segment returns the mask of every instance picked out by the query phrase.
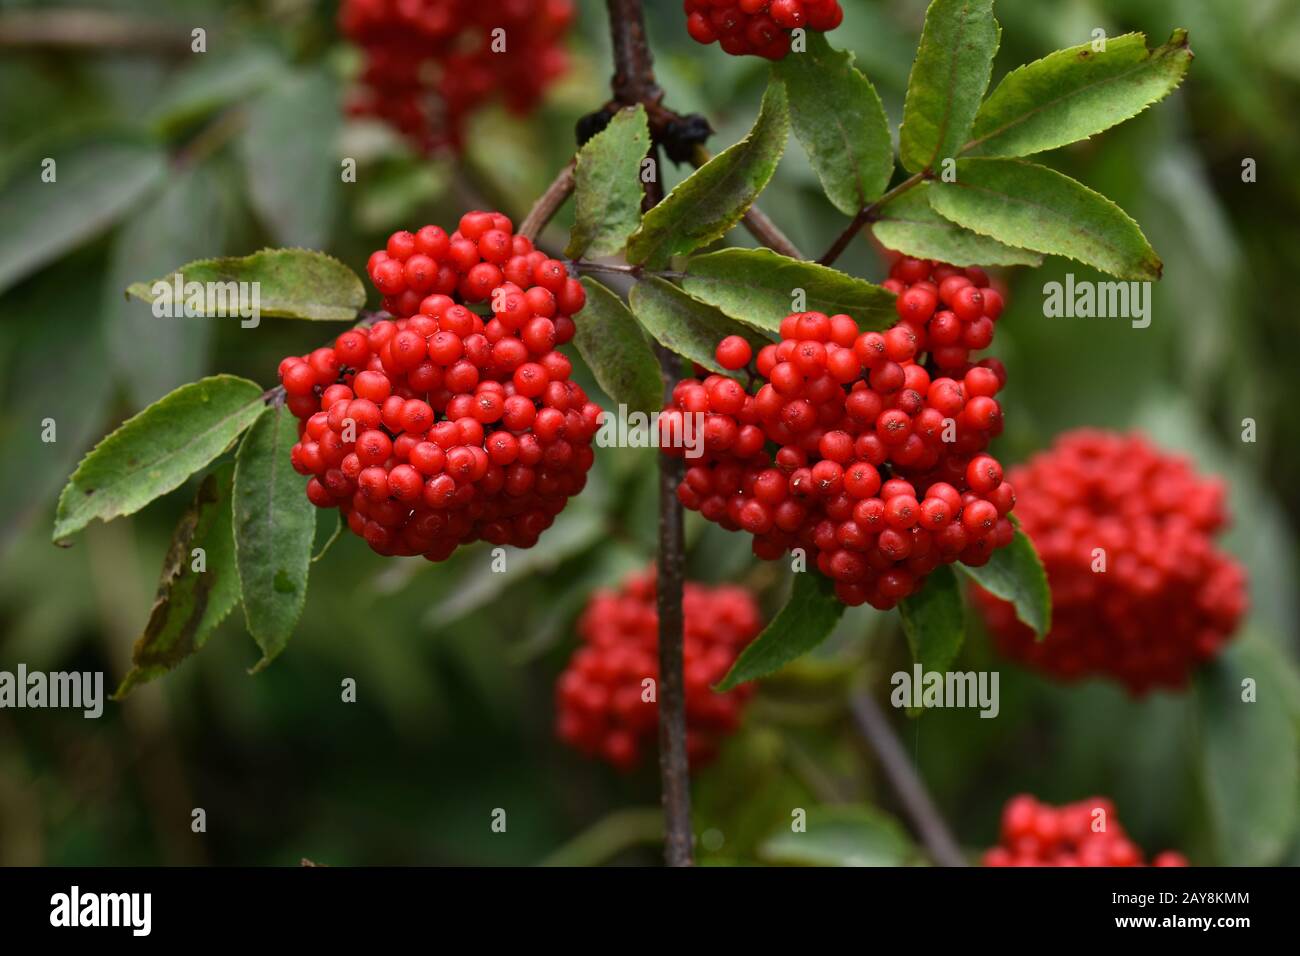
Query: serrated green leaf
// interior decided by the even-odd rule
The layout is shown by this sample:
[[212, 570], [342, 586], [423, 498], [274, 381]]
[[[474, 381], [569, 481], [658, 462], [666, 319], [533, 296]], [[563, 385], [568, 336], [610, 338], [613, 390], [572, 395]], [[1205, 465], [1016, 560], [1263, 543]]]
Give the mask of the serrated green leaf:
[[778, 614], [745, 650], [715, 689], [724, 692], [742, 683], [774, 673], [787, 664], [811, 650], [828, 637], [843, 614], [845, 606], [835, 595], [834, 582], [815, 570], [795, 574], [790, 598]]
[[[1275, 864], [1286, 849], [1300, 821], [1300, 741], [1287, 697], [1288, 689], [1279, 672], [1291, 666], [1262, 640], [1234, 643], [1199, 671], [1195, 683], [1195, 709], [1200, 749], [1200, 776], [1221, 865], [1252, 866]], [[1245, 678], [1254, 681], [1254, 701], [1243, 700]]]
[[757, 120], [746, 137], [713, 158], [676, 187], [661, 203], [645, 215], [640, 226], [628, 242], [627, 257], [629, 262], [645, 265], [653, 269], [662, 268], [673, 255], [688, 253], [721, 237], [739, 222], [774, 174], [788, 139], [789, 121], [784, 85], [775, 80], [767, 86]]
[[767, 862], [779, 865], [830, 866], [905, 866], [917, 856], [915, 848], [897, 821], [868, 806], [846, 806], [809, 807], [804, 831], [796, 832], [786, 823], [759, 846], [758, 853]]
[[[366, 294], [360, 278], [341, 262], [323, 253], [304, 249], [265, 249], [247, 256], [207, 259], [190, 262], [171, 274], [150, 282], [136, 282], [126, 290], [130, 295], [149, 303], [170, 293], [175, 300], [175, 283], [257, 283], [260, 316], [327, 321], [353, 321], [365, 303]], [[238, 310], [228, 304], [221, 312], [227, 317]]]
[[84, 457], [60, 495], [52, 538], [59, 543], [97, 518], [106, 521], [136, 512], [156, 498], [179, 487], [185, 480], [219, 456], [264, 410], [261, 387], [247, 379], [220, 374], [183, 386], [128, 420], [101, 441]]
[[907, 170], [913, 173], [932, 168], [945, 158], [956, 158], [967, 140], [991, 76], [992, 61], [999, 45], [1000, 28], [993, 15], [993, 0], [933, 0], [928, 8], [918, 51], [909, 79], [899, 140], [900, 161]]
[[1136, 33], [1105, 39], [1105, 49], [1097, 52], [1091, 42], [1061, 50], [1009, 73], [981, 106], [972, 131], [972, 140], [963, 151], [978, 156], [1025, 156], [1087, 138], [1133, 117], [1171, 93], [1180, 84], [1193, 59], [1185, 30], [1176, 30], [1167, 44], [1148, 51], [1144, 34]]
[[[683, 286], [691, 296], [714, 305], [733, 318], [760, 329], [772, 336], [779, 335], [780, 321], [793, 311], [819, 311], [829, 314], [849, 314], [864, 331], [886, 329], [896, 322], [895, 295], [881, 287], [820, 264], [786, 257], [767, 249], [728, 249], [692, 258], [688, 264]], [[797, 291], [802, 291], [801, 308], [795, 309]]]
[[[47, 156], [33, 154], [13, 169], [0, 191], [0, 292], [84, 241], [107, 229], [161, 181], [166, 167], [165, 152], [156, 144], [116, 139], [49, 147]], [[43, 182], [44, 159], [53, 159], [53, 182]]]
[[754, 346], [759, 347], [770, 342], [750, 327], [733, 321], [716, 308], [693, 298], [671, 283], [659, 278], [651, 278], [638, 282], [632, 288], [628, 299], [634, 316], [656, 341], [671, 351], [719, 374], [729, 374], [716, 362], [715, 351], [718, 344], [725, 337], [735, 334], [746, 338]]
[[775, 65], [775, 71], [785, 85], [792, 127], [832, 204], [846, 215], [853, 215], [884, 192], [892, 175], [894, 162], [889, 126], [882, 102], [869, 80], [854, 65], [853, 53], [832, 49], [824, 34], [811, 31], [807, 33], [807, 50], [789, 55]]
[[[114, 698], [120, 700], [136, 686], [159, 677], [202, 648], [211, 633], [239, 601], [239, 583], [234, 551], [231, 500], [234, 463], [228, 462], [203, 478], [193, 503], [177, 524], [165, 559], [153, 608], [143, 634], [135, 643], [132, 657], [133, 667], [117, 689]], [[195, 570], [197, 548], [203, 550], [202, 570]]]
[[1051, 593], [1043, 565], [1031, 540], [1020, 528], [1013, 515], [1012, 520], [1016, 525], [1016, 532], [1009, 546], [995, 550], [988, 563], [978, 568], [959, 563], [957, 567], [984, 589], [1014, 605], [1017, 618], [1036, 632], [1040, 639], [1047, 634], [1051, 623]]
[[1107, 198], [1057, 171], [1024, 160], [992, 158], [958, 160], [956, 182], [934, 181], [928, 195], [933, 208], [944, 217], [967, 228], [1007, 244], [1047, 254], [1062, 255], [1126, 280], [1158, 280], [1162, 270], [1162, 263], [1137, 225], [1125, 212]]
[[575, 221], [565, 255], [573, 259], [617, 253], [623, 249], [629, 237], [640, 225], [643, 188], [640, 176], [641, 166], [650, 148], [650, 132], [644, 107], [638, 104], [634, 109], [622, 109], [614, 115], [607, 127], [587, 142], [578, 153], [574, 173]]
[[291, 468], [290, 451], [298, 436], [296, 420], [286, 407], [268, 408], [249, 430], [237, 452], [233, 499], [235, 548], [247, 627], [264, 655], [251, 672], [261, 671], [285, 648], [304, 606], [315, 531], [316, 509], [305, 496], [305, 480]]
[[965, 637], [965, 610], [962, 596], [955, 574], [950, 565], [941, 565], [929, 575], [920, 591], [904, 599], [899, 605], [901, 619], [914, 662], [921, 665], [924, 672], [946, 672], [959, 652]]
[[328, 244], [343, 186], [336, 143], [342, 125], [337, 84], [328, 68], [317, 68], [295, 72], [267, 89], [249, 108], [248, 121], [239, 140], [251, 205], [278, 245], [320, 248]]
[[664, 385], [658, 361], [645, 334], [636, 319], [615, 293], [587, 276], [581, 280], [588, 295], [584, 310], [575, 317], [575, 345], [605, 393], [617, 403], [625, 404], [629, 411], [656, 412], [663, 408]]
[[872, 226], [875, 237], [887, 248], [916, 258], [932, 259], [958, 266], [980, 265], [984, 266], [1041, 265], [1043, 256], [1034, 252], [1013, 247], [971, 231], [940, 216], [931, 206], [928, 194], [929, 184], [924, 182], [887, 203]]

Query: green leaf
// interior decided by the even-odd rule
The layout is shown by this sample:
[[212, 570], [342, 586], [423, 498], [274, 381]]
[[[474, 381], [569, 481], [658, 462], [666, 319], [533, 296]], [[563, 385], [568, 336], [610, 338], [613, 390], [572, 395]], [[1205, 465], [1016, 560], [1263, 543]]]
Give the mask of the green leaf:
[[269, 409], [254, 423], [238, 449], [234, 482], [234, 535], [238, 569], [248, 630], [264, 654], [252, 672], [260, 671], [284, 649], [304, 607], [315, 529], [316, 509], [305, 496], [305, 480], [293, 470], [289, 451], [298, 438], [296, 419], [285, 407]]
[[587, 293], [587, 301], [583, 310], [575, 319], [576, 330], [574, 344], [592, 371], [599, 385], [612, 400], [627, 406], [629, 411], [656, 412], [663, 408], [664, 386], [659, 364], [648, 340], [636, 319], [615, 293], [594, 280], [584, 277], [581, 281]]
[[623, 109], [615, 114], [606, 128], [587, 142], [578, 153], [575, 169], [575, 221], [565, 255], [573, 259], [617, 253], [624, 249], [629, 236], [640, 226], [643, 189], [640, 177], [641, 166], [650, 148], [650, 133], [644, 106], [638, 105], [633, 109]]
[[[1195, 703], [1200, 751], [1200, 775], [1221, 865], [1250, 866], [1275, 864], [1287, 847], [1300, 819], [1300, 744], [1282, 671], [1291, 666], [1262, 640], [1242, 641], [1230, 646], [1198, 672], [1195, 684]], [[1242, 681], [1248, 678], [1255, 682], [1255, 701], [1245, 702]]]
[[[353, 321], [365, 303], [366, 294], [360, 278], [341, 262], [323, 253], [301, 249], [265, 249], [248, 256], [197, 260], [158, 280], [134, 283], [127, 290], [128, 294], [149, 303], [174, 292], [176, 283], [256, 283], [261, 316], [328, 321]], [[200, 314], [221, 314], [228, 316], [237, 311], [232, 307], [210, 311], [204, 306]]]
[[97, 518], [106, 521], [136, 512], [156, 498], [179, 487], [185, 480], [219, 456], [264, 410], [261, 387], [247, 379], [221, 374], [183, 386], [128, 420], [101, 441], [84, 457], [60, 495], [53, 536], [56, 543], [64, 540]]
[[795, 573], [790, 599], [778, 614], [745, 650], [715, 689], [724, 692], [742, 683], [774, 673], [787, 664], [811, 650], [828, 637], [843, 614], [846, 606], [835, 596], [834, 581], [815, 571]]
[[1087, 138], [1133, 117], [1171, 93], [1180, 84], [1193, 59], [1185, 30], [1176, 30], [1168, 43], [1149, 52], [1144, 34], [1134, 33], [1106, 39], [1104, 51], [1095, 51], [1091, 42], [1061, 50], [1009, 73], [980, 108], [966, 152], [987, 156], [1025, 156]]
[[669, 350], [715, 372], [729, 374], [716, 362], [715, 351], [720, 340], [730, 335], [740, 335], [759, 348], [770, 342], [747, 326], [734, 322], [716, 308], [693, 298], [674, 285], [662, 279], [653, 277], [636, 283], [631, 289], [629, 300], [633, 314], [654, 339]]
[[[155, 144], [113, 139], [60, 147], [51, 145], [45, 155], [33, 154], [16, 167], [0, 191], [0, 292], [113, 224], [161, 180], [166, 166], [165, 153]], [[54, 182], [43, 182], [43, 160], [53, 159]]]
[[884, 192], [892, 175], [894, 162], [889, 125], [880, 97], [868, 79], [854, 65], [853, 53], [832, 49], [823, 33], [809, 31], [806, 52], [790, 54], [775, 65], [775, 71], [785, 85], [793, 130], [808, 156], [828, 198], [841, 212], [852, 216]]
[[322, 68], [298, 72], [273, 85], [252, 104], [239, 144], [246, 171], [251, 205], [278, 245], [319, 248], [328, 244], [343, 186], [337, 142], [341, 127], [338, 87], [329, 70]]
[[788, 258], [767, 249], [727, 249], [692, 258], [688, 264], [683, 286], [691, 296], [714, 305], [733, 318], [758, 328], [775, 337], [779, 335], [780, 321], [794, 311], [796, 292], [803, 292], [800, 311], [819, 311], [829, 314], [849, 314], [864, 331], [886, 329], [896, 322], [895, 295], [884, 288], [816, 263]]
[[639, 228], [629, 239], [627, 254], [628, 261], [657, 269], [665, 266], [673, 255], [688, 253], [721, 237], [737, 224], [774, 174], [788, 139], [789, 122], [784, 85], [774, 81], [768, 84], [757, 121], [746, 137], [713, 158], [676, 187], [658, 206], [646, 213]]
[[[201, 376], [207, 368], [212, 324], [156, 315], [121, 294], [124, 287], [139, 276], [160, 274], [182, 259], [220, 253], [225, 240], [229, 210], [221, 181], [209, 164], [173, 173], [165, 187], [126, 222], [114, 239], [110, 263], [103, 283], [101, 307], [114, 367], [136, 407], [144, 407], [174, 389]], [[195, 229], [195, 223], [203, 223], [203, 229]]]
[[168, 81], [168, 90], [151, 115], [150, 121], [162, 134], [170, 136], [180, 133], [188, 125], [227, 105], [250, 97], [280, 78], [285, 70], [285, 63], [279, 52], [267, 46], [238, 44], [233, 46], [228, 56], [211, 53], [192, 58], [194, 62]]
[[928, 8], [919, 48], [909, 79], [899, 143], [900, 159], [907, 171], [916, 172], [932, 168], [945, 158], [955, 158], [966, 143], [991, 76], [992, 62], [999, 44], [1000, 28], [993, 15], [993, 0], [934, 0]]
[[1031, 540], [1020, 528], [1013, 515], [1012, 520], [1018, 528], [1009, 546], [995, 550], [988, 563], [977, 568], [958, 563], [958, 568], [987, 591], [1014, 605], [1018, 619], [1034, 630], [1040, 638], [1049, 631], [1051, 620], [1051, 593], [1044, 568]]
[[1127, 280], [1159, 280], [1163, 265], [1136, 223], [1113, 202], [1076, 181], [1052, 169], [1021, 160], [992, 158], [958, 160], [956, 182], [934, 181], [928, 197], [937, 213], [967, 228], [1007, 244], [1044, 253], [1068, 257]]
[[940, 216], [931, 206], [928, 193], [930, 184], [922, 183], [887, 203], [872, 227], [875, 237], [887, 248], [918, 258], [937, 260], [958, 266], [980, 265], [984, 266], [1041, 265], [1043, 257], [1037, 253], [1012, 247], [964, 228]]
[[897, 821], [868, 806], [814, 806], [808, 809], [805, 832], [795, 832], [787, 822], [761, 844], [757, 853], [767, 862], [779, 865], [831, 866], [901, 866], [910, 864], [917, 856], [916, 850]]
[[965, 637], [965, 610], [961, 592], [951, 566], [941, 565], [929, 575], [920, 591], [904, 599], [899, 605], [900, 615], [914, 662], [922, 666], [923, 671], [947, 672], [959, 652]]
[[[234, 462], [228, 462], [204, 478], [194, 500], [177, 525], [161, 573], [157, 595], [143, 634], [135, 643], [132, 658], [133, 666], [113, 696], [120, 701], [137, 685], [159, 677], [202, 648], [211, 633], [239, 601], [239, 581], [235, 562], [231, 501]], [[201, 570], [196, 570], [196, 549], [203, 549]]]

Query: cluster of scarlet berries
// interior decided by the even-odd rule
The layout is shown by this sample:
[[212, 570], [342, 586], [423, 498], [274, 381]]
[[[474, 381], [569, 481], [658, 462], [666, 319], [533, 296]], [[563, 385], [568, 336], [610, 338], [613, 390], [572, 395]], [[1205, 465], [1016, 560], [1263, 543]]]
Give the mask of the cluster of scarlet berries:
[[1005, 654], [1063, 680], [1107, 674], [1138, 694], [1155, 687], [1182, 688], [1194, 667], [1215, 653], [1231, 636], [1246, 607], [1245, 576], [1241, 566], [1214, 547], [1212, 536], [1226, 524], [1223, 483], [1199, 478], [1185, 460], [1159, 452], [1142, 437], [1085, 429], [1063, 434], [1051, 450], [1011, 473], [1020, 499], [1016, 513], [1044, 562], [1053, 597], [1052, 631], [1039, 642], [1008, 605], [984, 591], [975, 592], [997, 644]]
[[[836, 593], [844, 603], [888, 609], [920, 587], [926, 575], [941, 563], [982, 564], [1014, 535], [1008, 518], [1016, 497], [998, 462], [983, 451], [1003, 427], [997, 393], [1005, 383], [1005, 370], [995, 358], [971, 364], [969, 352], [989, 346], [1004, 301], [981, 270], [956, 268], [904, 257], [895, 264], [885, 285], [896, 294], [900, 321], [886, 333], [860, 333], [851, 317], [812, 312], [789, 315], [781, 324], [781, 343], [762, 347], [749, 374], [765, 381], [754, 395], [734, 379], [720, 375], [681, 381], [659, 422], [664, 453], [684, 455], [672, 438], [683, 434], [686, 414], [703, 414], [703, 455], [688, 466], [677, 494], [683, 505], [730, 530], [750, 531], [756, 556], [771, 560], [796, 547], [815, 557], [818, 570], [836, 582]], [[749, 368], [752, 352], [746, 340], [732, 335], [717, 346], [717, 360], [726, 370]]]
[[353, 114], [377, 116], [393, 125], [425, 152], [445, 146], [460, 149], [467, 115], [498, 95], [508, 109], [521, 114], [533, 109], [547, 86], [568, 68], [562, 39], [575, 14], [572, 0], [343, 0], [339, 14], [342, 33], [361, 46], [366, 56], [360, 88], [349, 105]]
[[784, 58], [791, 50], [791, 31], [799, 27], [825, 33], [839, 26], [844, 16], [838, 0], [684, 0], [688, 32], [695, 41], [707, 45], [717, 41], [724, 51], [732, 55], [755, 54], [775, 61]]
[[[1117, 820], [1113, 803], [1107, 798], [1094, 798], [1059, 807], [1050, 806], [1029, 795], [1018, 795], [1009, 800], [1004, 808], [1001, 824], [1000, 844], [986, 851], [982, 860], [985, 866], [1098, 867], [1127, 867], [1144, 865], [1142, 851], [1130, 840]], [[1159, 867], [1185, 867], [1189, 863], [1179, 852], [1167, 851], [1157, 855], [1150, 864]]]
[[[512, 235], [511, 221], [499, 213], [467, 212], [453, 235], [432, 224], [414, 233], [398, 231], [369, 259], [368, 272], [394, 319], [342, 333], [331, 347], [284, 359], [279, 369], [289, 408], [300, 420], [300, 439], [290, 454], [295, 470], [310, 476], [306, 495], [319, 508], [338, 507], [350, 528], [380, 554], [446, 559], [459, 544], [480, 540], [529, 548], [586, 481], [600, 410], [570, 378], [571, 362], [555, 349], [574, 335], [573, 315], [584, 307], [585, 292], [562, 264], [535, 250], [526, 237]], [[489, 302], [493, 314], [486, 320], [465, 304]]]
[[[657, 735], [657, 685], [658, 671], [658, 621], [653, 573], [631, 576], [618, 591], [606, 590], [593, 594], [577, 625], [582, 642], [557, 684], [558, 736], [571, 746], [626, 771], [638, 764], [646, 748], [652, 747]], [[687, 581], [684, 588], [684, 667], [688, 758], [696, 766], [712, 757], [723, 737], [737, 729], [743, 706], [753, 691], [752, 683], [719, 695], [710, 688], [725, 675], [740, 652], [761, 630], [760, 612], [750, 592], [739, 586], [708, 587]]]

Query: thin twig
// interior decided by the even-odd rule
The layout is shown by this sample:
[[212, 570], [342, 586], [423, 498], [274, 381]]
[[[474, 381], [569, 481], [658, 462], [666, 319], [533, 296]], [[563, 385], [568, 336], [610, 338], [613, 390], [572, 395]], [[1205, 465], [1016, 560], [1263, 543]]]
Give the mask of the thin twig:
[[[796, 259], [804, 259], [803, 255], [795, 245], [765, 213], [756, 204], [752, 204], [742, 218], [742, 223], [754, 239], [764, 246], [782, 255]], [[710, 151], [701, 145], [696, 147], [692, 155], [692, 165], [698, 168], [708, 162], [711, 157]]]
[[590, 272], [623, 275], [636, 279], [651, 277], [673, 280], [681, 280], [687, 277], [686, 273], [673, 270], [654, 270], [646, 269], [642, 266], [617, 263], [600, 263], [583, 260], [561, 259], [572, 270], [583, 273]]
[[913, 188], [928, 177], [927, 172], [923, 171], [911, 176], [888, 191], [870, 204], [862, 208], [843, 232], [837, 238], [830, 248], [818, 261], [821, 265], [832, 265], [845, 250], [860, 230], [868, 223], [874, 221], [881, 208], [901, 194]]
[[856, 694], [850, 703], [856, 728], [875, 754], [910, 820], [934, 861], [942, 866], [955, 867], [967, 866], [967, 862], [884, 714], [868, 693]]
[[757, 205], [751, 205], [742, 219], [742, 223], [754, 238], [764, 246], [782, 255], [795, 259], [804, 259], [803, 255], [793, 243]]
[[575, 160], [570, 160], [533, 206], [517, 230], [517, 234], [533, 240], [537, 237], [574, 191], [575, 183]]

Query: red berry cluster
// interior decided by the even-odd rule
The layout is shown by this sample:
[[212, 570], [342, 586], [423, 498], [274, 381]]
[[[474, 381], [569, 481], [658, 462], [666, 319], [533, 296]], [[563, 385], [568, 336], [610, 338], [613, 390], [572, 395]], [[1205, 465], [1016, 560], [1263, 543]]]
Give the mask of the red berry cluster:
[[[971, 365], [969, 351], [989, 346], [1003, 302], [983, 272], [904, 258], [896, 263], [885, 285], [897, 294], [898, 323], [886, 332], [861, 333], [850, 316], [800, 312], [782, 320], [780, 343], [763, 346], [752, 368], [764, 382], [754, 395], [734, 379], [719, 375], [681, 381], [660, 421], [664, 452], [681, 456], [684, 449], [670, 447], [687, 414], [703, 414], [703, 456], [688, 466], [677, 494], [684, 506], [729, 529], [750, 531], [756, 556], [771, 560], [796, 547], [815, 557], [818, 569], [836, 582], [836, 594], [847, 604], [889, 608], [920, 587], [926, 575], [941, 563], [982, 564], [1015, 534], [1008, 517], [1016, 498], [997, 461], [983, 452], [1002, 428], [1001, 410], [995, 396], [1005, 383], [1005, 369], [993, 358]], [[718, 364], [733, 371], [750, 365], [751, 349], [742, 338], [730, 336], [717, 347]]]
[[1020, 497], [1017, 514], [1044, 562], [1053, 597], [1052, 630], [1041, 642], [1015, 618], [1013, 608], [983, 591], [975, 592], [997, 644], [1004, 654], [1066, 681], [1092, 675], [1109, 675], [1139, 695], [1154, 687], [1183, 688], [1193, 667], [1213, 655], [1230, 638], [1246, 607], [1245, 576], [1240, 564], [1215, 549], [1212, 538], [1226, 523], [1223, 483], [1199, 478], [1184, 459], [1160, 453], [1142, 437], [1084, 429], [1062, 435], [1051, 449], [1011, 474]]
[[[584, 307], [585, 292], [560, 263], [535, 250], [526, 237], [512, 235], [511, 221], [499, 213], [470, 212], [451, 236], [436, 225], [392, 234], [385, 249], [370, 256], [369, 273], [396, 319], [345, 332], [330, 346], [282, 360], [279, 370], [290, 410], [300, 419], [300, 440], [291, 451], [294, 468], [310, 478], [306, 493], [315, 506], [339, 508], [351, 529], [380, 554], [446, 559], [459, 544], [480, 540], [529, 548], [585, 483], [600, 410], [570, 378], [571, 362], [556, 349], [575, 333], [571, 315]], [[487, 300], [493, 313], [487, 320], [464, 305]]]
[[[1017, 795], [1007, 802], [1002, 815], [1000, 844], [986, 851], [982, 860], [985, 866], [1098, 867], [1127, 867], [1144, 865], [1142, 852], [1129, 838], [1118, 821], [1112, 801], [1105, 798], [1093, 798], [1056, 808], [1042, 802], [1029, 795]], [[1186, 867], [1189, 863], [1179, 852], [1167, 851], [1157, 855], [1150, 865], [1160, 867]]]
[[780, 60], [789, 53], [791, 46], [790, 32], [798, 27], [825, 33], [839, 26], [844, 16], [838, 0], [684, 0], [688, 33], [698, 42], [706, 45], [717, 42], [725, 52], [734, 55], [754, 54], [773, 60]]
[[[590, 756], [599, 757], [623, 770], [635, 766], [657, 737], [658, 703], [645, 700], [644, 680], [658, 678], [658, 626], [654, 574], [633, 575], [619, 590], [601, 590], [592, 596], [579, 621], [578, 630], [583, 642], [557, 683], [558, 732], [560, 739]], [[755, 686], [746, 684], [721, 695], [710, 688], [725, 675], [742, 649], [760, 632], [762, 626], [758, 608], [749, 590], [736, 586], [709, 587], [689, 582], [684, 587], [684, 663], [688, 756], [694, 765], [712, 758], [722, 738], [737, 728], [743, 707]]]
[[568, 68], [562, 39], [575, 14], [572, 0], [344, 0], [339, 13], [342, 33], [362, 47], [366, 58], [360, 88], [349, 108], [357, 115], [374, 115], [390, 123], [426, 152], [444, 146], [460, 149], [467, 115], [497, 95], [511, 111], [522, 114], [533, 109], [547, 86]]

